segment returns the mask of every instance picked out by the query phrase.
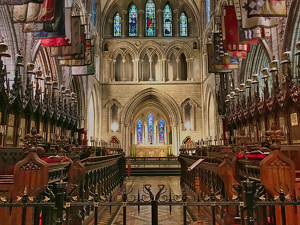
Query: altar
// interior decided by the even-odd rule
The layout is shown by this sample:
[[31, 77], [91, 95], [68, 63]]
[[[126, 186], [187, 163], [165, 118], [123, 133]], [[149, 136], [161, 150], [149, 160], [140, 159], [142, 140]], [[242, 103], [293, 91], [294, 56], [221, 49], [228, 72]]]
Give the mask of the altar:
[[170, 147], [172, 146], [166, 145], [155, 145], [152, 144], [148, 145], [136, 145], [136, 157], [167, 157], [169, 154], [170, 156]]

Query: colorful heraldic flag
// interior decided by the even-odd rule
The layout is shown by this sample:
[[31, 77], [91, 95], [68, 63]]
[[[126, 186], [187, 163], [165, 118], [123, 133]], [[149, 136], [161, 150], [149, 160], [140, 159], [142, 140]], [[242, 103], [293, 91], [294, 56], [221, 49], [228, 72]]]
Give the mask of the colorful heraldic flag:
[[71, 46], [63, 46], [62, 49], [62, 55], [69, 55], [80, 54], [82, 49], [81, 48], [81, 30], [80, 32], [81, 27], [80, 20], [80, 16], [73, 16], [71, 19]]
[[[15, 5], [13, 9], [13, 21], [19, 23], [24, 23], [22, 22], [30, 23], [25, 25], [24, 31], [29, 32], [33, 32], [28, 30], [32, 29], [30, 30], [34, 29], [32, 28], [39, 29], [35, 31], [39, 31], [43, 29], [43, 25], [42, 27], [40, 23], [39, 26], [33, 26], [32, 22], [38, 23], [49, 22], [54, 20], [54, 19], [55, 0], [43, 0], [45, 1], [41, 4], [31, 2], [27, 4], [19, 5]], [[59, 1], [61, 0], [56, 0]]]
[[51, 22], [47, 22], [43, 24], [43, 31], [35, 32], [34, 33], [34, 38], [49, 38], [64, 37], [65, 35], [65, 14], [64, 12], [65, 8], [65, 4], [64, 0], [56, 0], [55, 11], [55, 19], [53, 23]]
[[94, 50], [95, 52], [94, 46], [91, 46], [91, 63], [90, 65], [78, 66], [72, 66], [72, 75], [91, 75], [95, 74], [94, 57]]
[[238, 26], [237, 19], [234, 6], [227, 6], [226, 9], [226, 14], [224, 18], [225, 28], [226, 42], [229, 43], [239, 43]]
[[267, 16], [271, 16], [276, 17], [281, 16], [285, 16], [287, 15], [286, 8], [286, 0], [248, 0], [247, 10], [248, 12], [248, 17]]
[[43, 3], [43, 0], [0, 0], [0, 5], [20, 5], [30, 3], [28, 2], [36, 3], [40, 4]]
[[61, 46], [70, 45], [71, 43], [71, 22], [72, 8], [65, 8], [65, 37], [54, 38], [48, 39], [42, 39], [41, 41], [41, 45], [44, 46]]
[[268, 27], [277, 26], [278, 22], [278, 18], [268, 16], [266, 17], [262, 15], [259, 17], [253, 17], [249, 18], [248, 15], [248, 0], [234, 0], [236, 12], [237, 12], [237, 18], [242, 20], [242, 27], [240, 28], [247, 29], [254, 28], [258, 26], [264, 27]]

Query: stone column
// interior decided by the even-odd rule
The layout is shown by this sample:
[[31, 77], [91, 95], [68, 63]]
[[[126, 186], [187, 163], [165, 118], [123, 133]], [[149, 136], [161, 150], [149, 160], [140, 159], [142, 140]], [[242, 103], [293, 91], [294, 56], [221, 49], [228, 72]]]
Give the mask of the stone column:
[[174, 155], [177, 156], [178, 154], [178, 139], [177, 128], [176, 126], [172, 126], [172, 150]]
[[135, 69], [136, 73], [135, 80], [137, 82], [139, 82], [139, 61], [141, 60], [137, 59], [135, 60], [136, 64], [136, 71]]
[[157, 12], [157, 17], [156, 21], [157, 29], [157, 37], [162, 37], [163, 35], [163, 10], [161, 9], [159, 9], [155, 12]]
[[176, 10], [173, 10], [173, 17], [174, 15], [172, 27], [173, 27], [173, 33], [175, 37], [179, 37], [179, 31], [180, 33], [179, 25], [180, 15], [178, 15], [178, 9], [174, 9]]
[[[133, 64], [133, 78], [132, 78], [134, 82], [136, 79], [136, 60], [132, 60]], [[130, 79], [129, 81], [131, 81]]]
[[190, 77], [189, 75], [190, 81], [193, 81], [193, 64], [194, 58], [190, 58], [189, 60], [190, 64], [189, 68], [190, 72]]
[[145, 130], [144, 134], [145, 132], [145, 139], [144, 137], [145, 143], [146, 144], [148, 144], [148, 131], [147, 126], [144, 126]]
[[143, 64], [144, 60], [141, 60], [141, 81], [143, 81]]
[[135, 140], [134, 144], [137, 144], [137, 126], [135, 126], [134, 130], [135, 130], [134, 134], [134, 138]]
[[187, 65], [187, 81], [190, 81], [190, 60], [188, 59], [186, 59]]
[[168, 144], [168, 142], [167, 139], [168, 141], [167, 136], [167, 132], [168, 134], [167, 130], [167, 126], [165, 124], [164, 136], [164, 140], [165, 144]]
[[151, 59], [149, 60], [150, 66], [150, 77], [149, 81], [154, 81], [152, 74], [152, 64], [153, 60]]
[[116, 60], [113, 60], [113, 69], [112, 80], [115, 81], [115, 66]]
[[162, 81], [162, 61], [160, 60], [158, 60], [159, 64], [159, 72], [160, 78], [159, 76], [159, 81]]
[[111, 32], [108, 33], [110, 34], [106, 35], [110, 38], [114, 36], [114, 29], [113, 20], [112, 19], [108, 19], [109, 29]]
[[193, 37], [193, 27], [192, 26], [193, 18], [189, 18], [188, 21], [188, 36]]
[[161, 62], [162, 60], [162, 75], [161, 73], [162, 81], [165, 82], [166, 80], [166, 59], [162, 59]]
[[121, 33], [122, 31], [121, 36], [122, 38], [126, 37], [129, 33], [129, 24], [128, 27], [127, 32], [126, 29], [127, 26], [125, 25], [127, 24], [126, 22], [127, 14], [127, 10], [122, 10], [123, 14], [121, 18]]
[[123, 66], [122, 71], [122, 80], [125, 81], [126, 81], [126, 80], [125, 73], [126, 75], [125, 70], [125, 66], [126, 60], [124, 59], [122, 59]]
[[176, 81], [179, 81], [180, 80], [179, 75], [179, 65], [180, 59], [176, 59], [177, 67], [177, 76]]
[[145, 31], [144, 33], [145, 23], [145, 11], [143, 10], [138, 10], [138, 36], [140, 37], [144, 37], [145, 35], [144, 36]]

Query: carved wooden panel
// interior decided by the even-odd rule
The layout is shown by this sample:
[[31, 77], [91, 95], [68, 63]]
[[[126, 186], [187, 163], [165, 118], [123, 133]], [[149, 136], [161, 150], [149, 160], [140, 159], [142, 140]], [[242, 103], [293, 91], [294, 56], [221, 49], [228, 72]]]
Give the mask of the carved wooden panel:
[[[278, 150], [275, 150], [270, 153], [271, 154], [260, 162], [260, 168], [261, 182], [271, 194], [275, 196], [279, 196], [280, 189], [282, 189], [286, 196], [286, 198], [294, 198], [295, 182], [296, 175], [295, 172], [295, 165], [292, 160], [284, 156], [282, 152]], [[297, 224], [295, 211], [293, 210], [294, 206], [287, 206], [286, 209], [287, 224], [291, 225], [295, 225]], [[281, 210], [278, 205], [275, 210], [276, 210], [276, 221], [278, 225], [281, 225]]]
[[24, 193], [25, 187], [29, 196], [33, 195], [35, 196], [45, 190], [45, 189], [48, 184], [49, 168], [46, 162], [40, 159], [35, 152], [29, 152], [25, 159], [21, 160], [15, 165], [14, 172], [14, 184], [15, 182], [14, 189], [13, 198], [20, 195], [20, 193]]

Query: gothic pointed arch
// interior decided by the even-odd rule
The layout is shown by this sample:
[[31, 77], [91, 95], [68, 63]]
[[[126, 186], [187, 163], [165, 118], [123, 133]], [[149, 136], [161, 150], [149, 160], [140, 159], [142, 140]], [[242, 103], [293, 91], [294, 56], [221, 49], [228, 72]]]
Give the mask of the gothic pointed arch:
[[185, 130], [192, 130], [192, 131], [196, 130], [196, 110], [199, 105], [195, 100], [188, 98], [183, 102], [182, 101], [181, 108], [183, 117], [183, 121], [182, 125], [183, 125], [182, 129]]
[[111, 99], [106, 103], [104, 107], [106, 108], [108, 117], [107, 120], [107, 131], [110, 132], [119, 132], [120, 130], [120, 116], [122, 108], [122, 107], [121, 103], [117, 100], [115, 99]]

